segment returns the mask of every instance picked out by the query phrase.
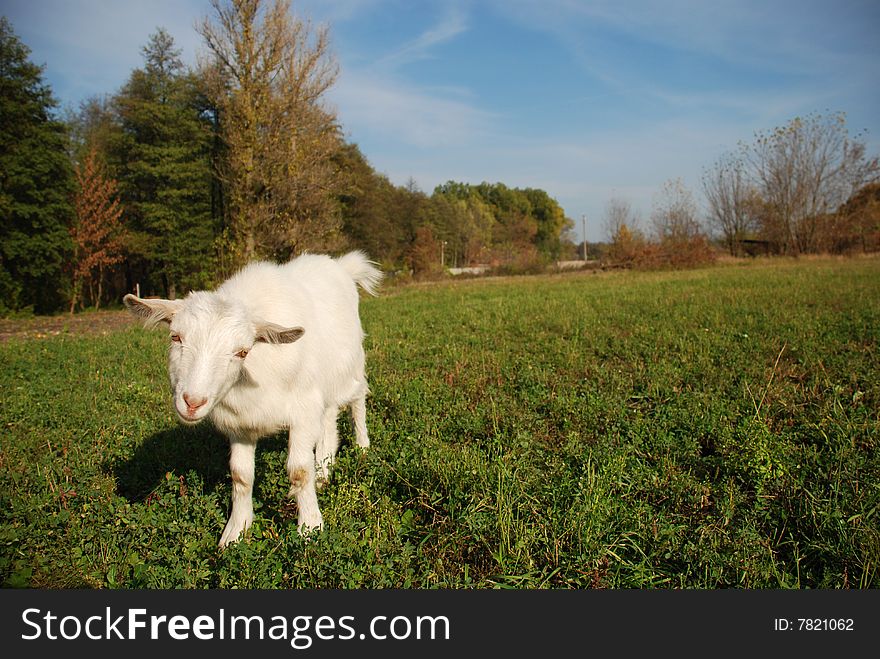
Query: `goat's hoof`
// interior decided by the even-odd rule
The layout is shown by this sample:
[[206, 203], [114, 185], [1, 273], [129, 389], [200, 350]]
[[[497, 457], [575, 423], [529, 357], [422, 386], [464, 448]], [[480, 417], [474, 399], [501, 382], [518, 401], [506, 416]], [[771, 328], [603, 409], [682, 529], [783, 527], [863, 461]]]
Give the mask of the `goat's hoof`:
[[252, 523], [253, 519], [247, 519], [242, 522], [233, 523], [233, 520], [229, 519], [218, 544], [220, 550], [225, 549], [228, 545], [239, 541], [243, 535], [250, 527]]
[[241, 533], [233, 537], [228, 535], [224, 532], [218, 544], [219, 549], [222, 550], [226, 549], [229, 545], [238, 542], [241, 536]]
[[299, 535], [303, 537], [307, 542], [323, 531], [323, 520], [319, 517], [317, 521], [311, 523], [307, 522], [300, 522], [297, 528]]

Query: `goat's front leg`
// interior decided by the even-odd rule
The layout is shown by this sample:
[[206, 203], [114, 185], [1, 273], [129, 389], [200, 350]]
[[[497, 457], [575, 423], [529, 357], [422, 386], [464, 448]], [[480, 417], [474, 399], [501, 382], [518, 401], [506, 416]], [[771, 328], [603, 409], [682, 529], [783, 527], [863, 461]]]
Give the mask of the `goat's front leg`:
[[322, 516], [318, 505], [316, 489], [315, 449], [323, 431], [320, 416], [312, 422], [290, 429], [287, 470], [291, 484], [289, 496], [295, 497], [298, 510], [298, 528], [300, 533], [304, 534], [313, 529], [321, 529], [323, 525]]
[[254, 482], [256, 441], [250, 438], [232, 437], [230, 441], [230, 469], [232, 481], [232, 509], [219, 543], [221, 549], [233, 542], [237, 541], [242, 533], [251, 526], [254, 517], [252, 492]]

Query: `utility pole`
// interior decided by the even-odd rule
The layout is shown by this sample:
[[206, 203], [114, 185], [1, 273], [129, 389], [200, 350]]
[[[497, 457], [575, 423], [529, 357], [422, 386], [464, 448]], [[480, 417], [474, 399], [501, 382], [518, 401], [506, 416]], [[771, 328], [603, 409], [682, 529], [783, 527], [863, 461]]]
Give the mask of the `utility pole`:
[[586, 263], [587, 259], [587, 245], [586, 222], [586, 214], [582, 214], [583, 243], [583, 259]]

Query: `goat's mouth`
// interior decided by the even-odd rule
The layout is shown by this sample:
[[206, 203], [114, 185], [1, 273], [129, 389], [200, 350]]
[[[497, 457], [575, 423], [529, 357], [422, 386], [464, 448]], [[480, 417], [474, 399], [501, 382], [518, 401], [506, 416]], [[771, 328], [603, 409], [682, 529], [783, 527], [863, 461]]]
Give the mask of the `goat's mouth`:
[[179, 402], [175, 402], [174, 407], [179, 420], [186, 425], [195, 425], [203, 421], [210, 411], [210, 406], [208, 405], [201, 406], [196, 409], [193, 409], [185, 405], [181, 405]]
[[203, 416], [193, 417], [178, 413], [178, 417], [179, 421], [186, 425], [196, 425], [200, 423], [204, 418]]

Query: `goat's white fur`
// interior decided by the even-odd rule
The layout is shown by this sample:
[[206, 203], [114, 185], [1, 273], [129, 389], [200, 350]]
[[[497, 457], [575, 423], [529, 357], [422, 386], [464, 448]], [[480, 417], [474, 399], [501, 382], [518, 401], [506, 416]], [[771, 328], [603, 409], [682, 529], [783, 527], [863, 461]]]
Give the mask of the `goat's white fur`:
[[289, 429], [287, 470], [298, 509], [299, 532], [323, 527], [315, 489], [326, 481], [339, 444], [336, 421], [340, 407], [351, 407], [357, 445], [364, 449], [369, 445], [365, 416], [365, 399], [368, 391], [356, 284], [374, 295], [383, 275], [362, 252], [354, 251], [336, 259], [320, 255], [303, 255], [281, 266], [266, 262], [251, 263], [212, 292], [194, 292], [182, 300], [143, 299], [128, 294], [123, 303], [150, 326], [169, 322], [172, 339], [168, 361], [174, 408], [182, 423], [193, 424], [208, 418], [229, 438], [232, 485], [232, 511], [219, 542], [222, 548], [234, 541], [253, 523], [254, 456], [257, 439]]

